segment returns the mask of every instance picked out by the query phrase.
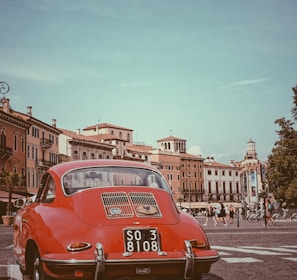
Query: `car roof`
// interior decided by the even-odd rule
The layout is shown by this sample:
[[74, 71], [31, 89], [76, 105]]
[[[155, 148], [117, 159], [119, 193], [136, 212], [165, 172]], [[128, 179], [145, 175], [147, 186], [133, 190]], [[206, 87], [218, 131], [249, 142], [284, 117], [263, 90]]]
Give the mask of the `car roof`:
[[96, 160], [78, 160], [67, 162], [62, 163], [52, 166], [49, 170], [50, 174], [52, 171], [58, 175], [63, 175], [64, 173], [74, 169], [81, 168], [90, 167], [111, 166], [127, 167], [144, 168], [152, 170], [157, 172], [160, 173], [160, 171], [156, 168], [149, 164], [143, 163], [144, 162], [132, 161], [124, 160], [104, 159], [100, 159]]

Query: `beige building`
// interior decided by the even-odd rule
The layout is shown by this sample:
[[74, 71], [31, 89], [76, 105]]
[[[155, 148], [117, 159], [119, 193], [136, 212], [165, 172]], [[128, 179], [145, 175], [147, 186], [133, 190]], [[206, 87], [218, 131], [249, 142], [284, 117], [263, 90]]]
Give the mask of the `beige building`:
[[100, 159], [112, 159], [113, 157], [112, 151], [115, 147], [114, 145], [106, 143], [102, 141], [96, 136], [87, 136], [80, 134], [80, 129], [76, 132], [71, 131], [66, 129], [61, 129], [62, 132], [59, 137], [59, 162], [62, 162], [74, 160]]
[[137, 145], [133, 143], [133, 130], [131, 129], [107, 123], [101, 123], [91, 126], [87, 127], [82, 130], [82, 134], [86, 136], [90, 136], [97, 137], [98, 141], [100, 141], [114, 145], [113, 154], [112, 158], [116, 159], [133, 160], [147, 162], [150, 154], [151, 147], [143, 145]]
[[204, 187], [205, 191], [204, 200], [212, 202], [219, 202], [220, 200], [224, 202], [240, 202], [242, 198], [242, 193], [240, 181], [240, 168], [232, 165], [228, 165], [220, 163], [215, 161], [213, 157], [207, 157], [203, 164], [204, 174]]

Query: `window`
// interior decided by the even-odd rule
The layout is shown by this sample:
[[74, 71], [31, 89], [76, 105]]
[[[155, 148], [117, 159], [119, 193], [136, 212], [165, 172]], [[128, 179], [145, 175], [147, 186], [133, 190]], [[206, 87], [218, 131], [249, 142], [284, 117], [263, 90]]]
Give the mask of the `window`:
[[25, 151], [25, 137], [22, 137], [21, 142], [21, 152], [24, 153]]
[[37, 202], [46, 203], [51, 203], [55, 199], [56, 191], [56, 186], [53, 179], [49, 174], [45, 174], [42, 179], [41, 183], [41, 187], [38, 192], [36, 199]]
[[18, 148], [17, 144], [18, 138], [16, 134], [14, 136], [14, 151], [17, 151], [17, 146]]
[[209, 170], [207, 171], [208, 175], [212, 175], [210, 174], [212, 173], [211, 170]]
[[1, 133], [1, 145], [2, 147], [6, 147], [6, 139], [5, 130], [3, 129]]
[[36, 138], [39, 138], [39, 129], [33, 126], [32, 127], [32, 136]]

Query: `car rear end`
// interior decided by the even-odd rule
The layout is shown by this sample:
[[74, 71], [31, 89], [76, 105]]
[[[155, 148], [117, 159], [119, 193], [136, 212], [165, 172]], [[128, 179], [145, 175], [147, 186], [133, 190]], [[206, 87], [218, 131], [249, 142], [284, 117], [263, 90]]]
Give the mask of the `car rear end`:
[[[68, 252], [64, 254], [44, 254], [42, 260], [46, 265], [47, 274], [58, 279], [127, 279], [124, 277], [151, 279], [161, 279], [170, 278], [191, 279], [196, 275], [198, 280], [201, 273], [209, 271], [212, 263], [218, 260], [219, 256], [217, 252], [210, 249], [209, 243], [205, 234], [198, 222], [192, 217], [185, 213], [178, 211], [171, 198], [171, 194], [164, 190], [144, 187], [122, 187], [91, 189], [79, 192], [69, 197], [70, 205], [78, 219], [83, 222], [79, 228], [74, 225], [73, 229], [76, 233], [76, 241], [72, 236], [67, 248]], [[88, 201], [82, 204], [81, 201]]]

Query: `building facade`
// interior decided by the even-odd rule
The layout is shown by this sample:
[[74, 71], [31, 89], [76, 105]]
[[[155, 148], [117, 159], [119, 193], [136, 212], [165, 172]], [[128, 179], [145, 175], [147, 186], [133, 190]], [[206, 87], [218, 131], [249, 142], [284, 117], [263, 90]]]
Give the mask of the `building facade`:
[[178, 137], [170, 136], [157, 141], [158, 148], [152, 151], [150, 158], [151, 163], [160, 168], [160, 170], [170, 186], [175, 200], [180, 202], [185, 201], [189, 203], [193, 202], [202, 201], [204, 192], [203, 185], [203, 172], [202, 168], [203, 158], [186, 153], [186, 140]]
[[27, 136], [27, 142], [26, 153], [27, 163], [26, 174], [27, 188], [28, 192], [32, 193], [36, 193], [42, 176], [44, 172], [52, 166], [58, 163], [59, 153], [59, 134], [62, 132], [56, 128], [56, 120], [52, 118], [52, 124], [50, 125], [34, 117], [32, 113], [32, 107], [27, 105], [27, 113], [25, 114], [20, 112], [14, 111], [14, 115], [19, 117], [26, 121], [30, 125]]
[[240, 181], [240, 168], [233, 165], [228, 165], [216, 162], [213, 157], [207, 157], [203, 164], [204, 176], [204, 188], [205, 190], [204, 201], [215, 202], [221, 201], [228, 202], [240, 202], [242, 198], [242, 191]]
[[115, 147], [114, 145], [99, 141], [96, 136], [87, 136], [81, 135], [79, 129], [77, 133], [65, 129], [61, 129], [62, 133], [59, 136], [59, 162], [62, 162], [74, 160], [102, 159], [112, 159], [113, 157], [112, 151]]
[[240, 169], [241, 183], [243, 192], [242, 196], [243, 204], [251, 210], [256, 210], [259, 206], [262, 207], [262, 202], [263, 196], [262, 198], [264, 192], [269, 193], [268, 187], [266, 184], [266, 180], [265, 175], [267, 171], [267, 163], [259, 160], [257, 156], [256, 148], [256, 144], [251, 138], [247, 143], [247, 148], [245, 156], [243, 161], [237, 163]]
[[9, 99], [3, 98], [1, 100], [2, 107], [1, 105], [0, 110], [0, 175], [1, 182], [0, 184], [2, 189], [9, 190], [8, 188], [12, 186], [12, 191], [25, 194], [27, 192], [26, 177], [27, 162], [26, 157], [27, 134], [30, 124], [22, 119], [14, 115], [9, 103]]

